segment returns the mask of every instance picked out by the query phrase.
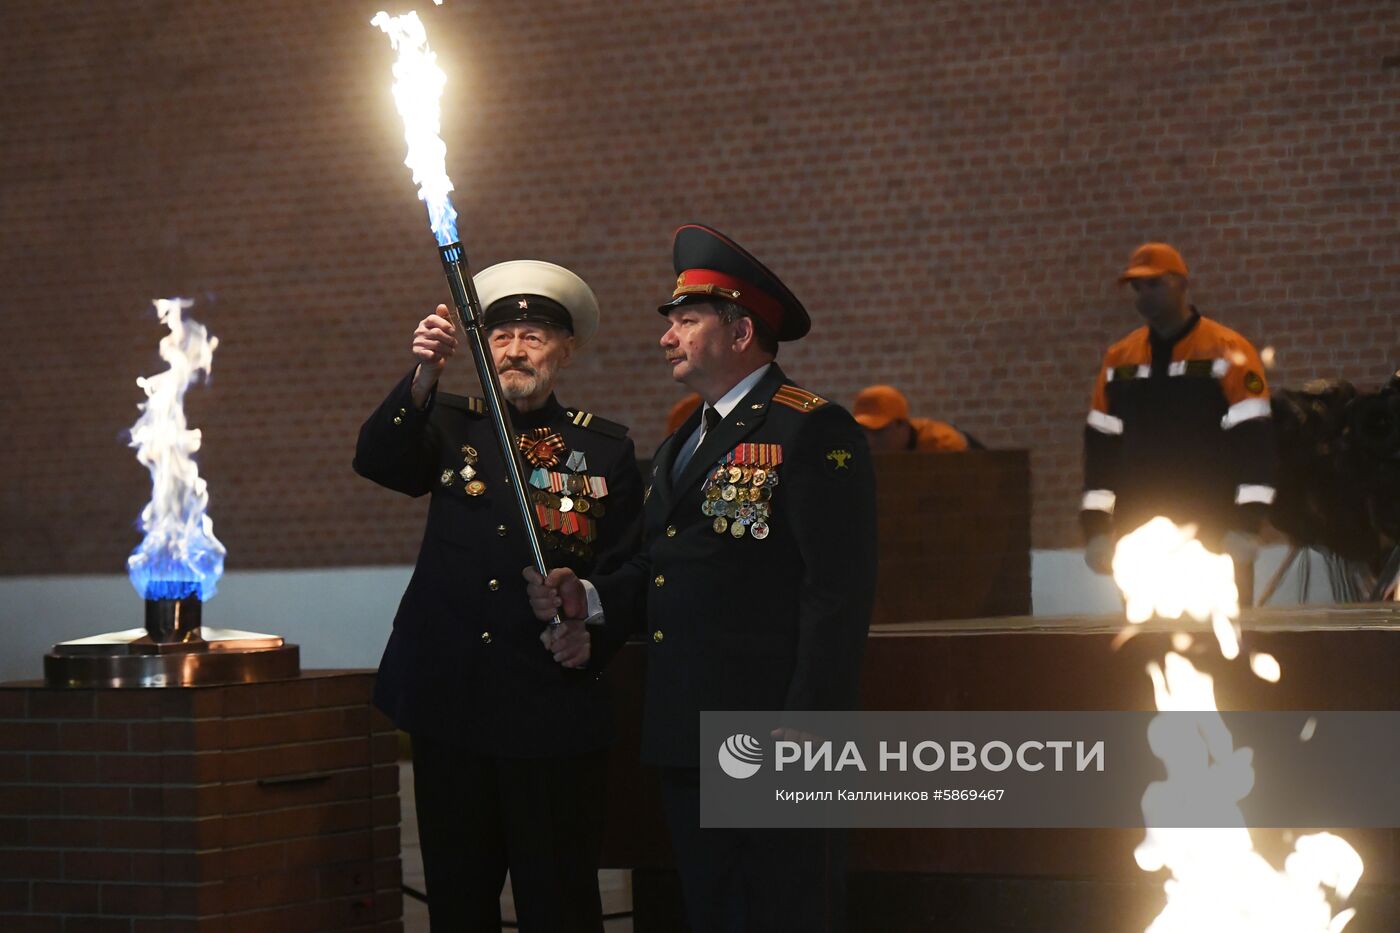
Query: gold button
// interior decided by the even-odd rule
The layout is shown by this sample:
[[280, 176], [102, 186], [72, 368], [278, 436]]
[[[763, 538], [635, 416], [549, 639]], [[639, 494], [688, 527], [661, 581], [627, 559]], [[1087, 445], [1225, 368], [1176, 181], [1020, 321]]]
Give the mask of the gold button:
[[661, 630], [657, 630], [652, 633], [653, 642], [659, 644], [664, 641], [664, 634]]
[[491, 579], [488, 583], [489, 590], [493, 591], [497, 591], [500, 585], [498, 579]]
[[491, 633], [488, 631], [481, 634], [481, 640], [483, 644], [489, 644], [492, 642], [492, 638]]
[[667, 537], [674, 537], [677, 533], [677, 528], [673, 525], [667, 527], [665, 532]]
[[502, 537], [506, 536], [507, 532], [507, 526], [503, 525], [497, 525], [496, 531], [497, 535]]
[[665, 578], [663, 574], [658, 574], [654, 579], [654, 585], [658, 587], [664, 586], [665, 582]]
[[404, 418], [400, 415], [396, 415], [393, 419], [393, 424], [398, 425], [402, 424]]

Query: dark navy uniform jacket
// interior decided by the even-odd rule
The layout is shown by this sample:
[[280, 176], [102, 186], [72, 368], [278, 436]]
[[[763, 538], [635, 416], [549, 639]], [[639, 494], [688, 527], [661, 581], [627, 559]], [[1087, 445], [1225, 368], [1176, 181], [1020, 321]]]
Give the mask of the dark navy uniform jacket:
[[[490, 420], [480, 399], [435, 392], [424, 412], [411, 402], [411, 375], [400, 382], [360, 430], [354, 463], [356, 472], [388, 488], [413, 496], [430, 495], [427, 525], [411, 581], [401, 600], [376, 681], [375, 702], [402, 730], [504, 757], [539, 757], [577, 754], [605, 747], [611, 739], [612, 721], [605, 685], [598, 671], [614, 647], [596, 637], [588, 669], [566, 669], [555, 662], [538, 638], [545, 625], [533, 618], [521, 570], [532, 562]], [[559, 404], [552, 396], [539, 411], [512, 412], [512, 424], [521, 435], [545, 426], [558, 433], [566, 445], [553, 472], [583, 474], [606, 483], [606, 494], [591, 498], [595, 540], [586, 543], [580, 534], [550, 531], [544, 543], [549, 567], [569, 566], [582, 576], [616, 569], [639, 545], [642, 490], [633, 445], [622, 426]], [[469, 465], [465, 447], [475, 450], [474, 480], [485, 485], [473, 496], [461, 471]], [[582, 451], [585, 466], [575, 471], [566, 466], [567, 456]]]
[[[702, 710], [819, 710], [855, 708], [858, 698], [858, 677], [873, 604], [877, 564], [874, 474], [864, 435], [848, 412], [790, 384], [775, 363], [743, 400], [706, 437], [674, 484], [669, 475], [677, 454], [700, 422], [699, 409], [657, 449], [646, 499], [643, 549], [618, 571], [593, 576], [609, 629], [642, 630], [648, 651], [642, 746], [643, 760], [665, 766], [694, 767], [698, 764], [699, 715]], [[755, 537], [752, 523], [739, 538], [702, 507], [717, 470], [731, 457], [770, 458], [781, 451], [778, 479], [770, 488], [764, 537]]]

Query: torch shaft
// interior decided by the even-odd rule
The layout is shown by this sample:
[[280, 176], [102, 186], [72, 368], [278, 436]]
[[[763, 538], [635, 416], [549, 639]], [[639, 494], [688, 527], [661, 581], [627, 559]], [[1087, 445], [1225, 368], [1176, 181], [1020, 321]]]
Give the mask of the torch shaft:
[[[476, 370], [493, 424], [506, 470], [506, 480], [514, 495], [519, 516], [536, 570], [545, 577], [549, 572], [541, 544], [533, 506], [527, 493], [526, 474], [496, 370], [488, 352], [482, 327], [483, 312], [469, 269], [464, 248], [459, 241], [438, 248], [453, 298], [452, 322], [455, 329], [466, 337], [471, 349]], [[549, 624], [560, 625], [561, 618], [556, 614]]]

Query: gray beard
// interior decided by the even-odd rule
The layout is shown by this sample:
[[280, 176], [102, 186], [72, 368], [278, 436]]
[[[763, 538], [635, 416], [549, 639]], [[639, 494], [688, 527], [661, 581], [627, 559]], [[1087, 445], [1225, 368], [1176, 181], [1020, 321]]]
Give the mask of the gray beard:
[[502, 393], [507, 401], [516, 402], [528, 399], [538, 390], [540, 383], [538, 375], [530, 376], [519, 371], [506, 374], [508, 378], [502, 378]]

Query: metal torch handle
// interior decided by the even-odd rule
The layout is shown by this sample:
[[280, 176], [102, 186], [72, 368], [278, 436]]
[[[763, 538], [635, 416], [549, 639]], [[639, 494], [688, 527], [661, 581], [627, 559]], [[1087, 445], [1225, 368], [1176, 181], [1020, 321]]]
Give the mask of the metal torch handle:
[[[438, 248], [456, 309], [452, 310], [453, 326], [466, 337], [470, 345], [477, 373], [493, 423], [507, 473], [506, 480], [511, 487], [535, 567], [543, 578], [549, 571], [544, 555], [531, 501], [526, 491], [525, 469], [515, 442], [515, 434], [503, 396], [498, 376], [487, 349], [481, 325], [483, 316], [479, 298], [467, 266], [465, 251], [460, 241]], [[562, 622], [557, 612], [548, 624], [555, 627]]]

